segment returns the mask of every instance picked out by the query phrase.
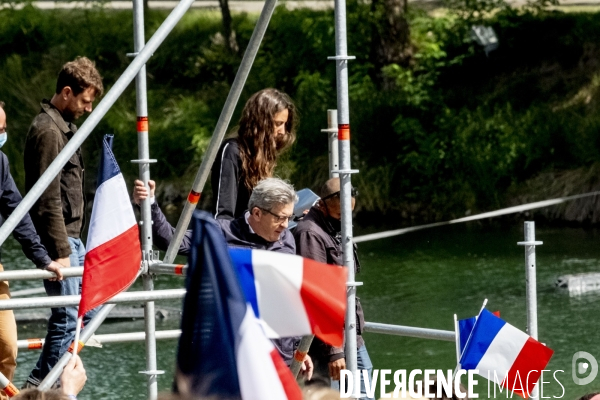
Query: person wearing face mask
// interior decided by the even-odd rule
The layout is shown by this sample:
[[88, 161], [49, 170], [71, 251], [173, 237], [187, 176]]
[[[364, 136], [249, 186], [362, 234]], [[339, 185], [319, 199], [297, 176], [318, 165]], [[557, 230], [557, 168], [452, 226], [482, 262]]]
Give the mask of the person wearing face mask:
[[[343, 265], [343, 257], [341, 237], [341, 219], [340, 182], [339, 178], [332, 178], [325, 182], [320, 191], [320, 199], [297, 224], [293, 231], [296, 244], [296, 251], [298, 255], [323, 263], [337, 265]], [[315, 371], [315, 382], [330, 385], [335, 389], [339, 387], [340, 371], [346, 367], [344, 349], [330, 346], [324, 343], [315, 337], [309, 351], [314, 363]], [[365, 325], [363, 312], [358, 296], [356, 300], [357, 328], [358, 368], [368, 370], [370, 375], [373, 367], [361, 334]], [[360, 265], [355, 244], [354, 246], [354, 254], [355, 273], [360, 272]], [[357, 191], [352, 187], [352, 209], [354, 209]], [[362, 374], [361, 377], [361, 393], [366, 393]]]
[[243, 215], [246, 210], [249, 199], [253, 189], [259, 181], [272, 176], [278, 156], [290, 147], [295, 142], [295, 129], [298, 118], [296, 109], [292, 101], [286, 94], [274, 89], [264, 89], [252, 95], [247, 102], [243, 110], [235, 136], [224, 141], [215, 159], [211, 173], [211, 183], [213, 195], [213, 214], [216, 219], [225, 219], [232, 220]]
[[[13, 231], [13, 236], [20, 244], [25, 255], [39, 268], [54, 272], [57, 280], [62, 280], [61, 265], [51, 260], [36, 231], [28, 214], [27, 213]], [[16, 367], [17, 349], [17, 329], [12, 309], [6, 311], [0, 311], [0, 372], [12, 381]], [[6, 220], [22, 200], [20, 193], [9, 170], [9, 163], [6, 155], [0, 150], [0, 215]], [[7, 142], [7, 120], [4, 103], [0, 100], [0, 148]], [[0, 281], [0, 300], [10, 299], [10, 295], [8, 282]], [[0, 400], [8, 399], [7, 395], [0, 391]], [[4, 270], [0, 259], [0, 271]]]

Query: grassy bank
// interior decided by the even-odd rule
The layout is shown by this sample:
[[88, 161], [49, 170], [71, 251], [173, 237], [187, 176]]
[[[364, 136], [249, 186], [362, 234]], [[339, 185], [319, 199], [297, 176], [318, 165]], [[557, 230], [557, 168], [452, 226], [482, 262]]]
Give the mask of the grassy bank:
[[[370, 59], [372, 16], [366, 4], [351, 2], [348, 6], [349, 53], [358, 56], [349, 69], [354, 166], [362, 172], [352, 179], [361, 191], [361, 209], [416, 220], [437, 220], [502, 207], [523, 200], [575, 193], [594, 186], [596, 163], [600, 162], [600, 119], [598, 100], [600, 74], [600, 13], [549, 11], [535, 13], [506, 9], [485, 20], [497, 33], [501, 46], [487, 57], [479, 46], [468, 39], [468, 23], [448, 12], [434, 17], [422, 10], [412, 9], [409, 16], [415, 55], [409, 67], [390, 65], [383, 68], [387, 84], [382, 85]], [[228, 51], [220, 34], [220, 15], [214, 12], [191, 11], [175, 29], [148, 64], [148, 76], [151, 156], [160, 162], [152, 167], [152, 176], [161, 182], [164, 201], [178, 203], [198, 166], [242, 56]], [[65, 61], [82, 54], [95, 60], [109, 88], [130, 62], [125, 53], [133, 51], [131, 12], [101, 9], [41, 11], [28, 6], [21, 10], [0, 10], [0, 98], [7, 102], [10, 140], [2, 149], [8, 154], [17, 183], [23, 184], [22, 154], [27, 127], [38, 110], [40, 99], [51, 96], [56, 72]], [[297, 145], [279, 165], [279, 174], [292, 180], [297, 187], [316, 187], [326, 177], [327, 153], [326, 136], [319, 131], [326, 126], [326, 109], [336, 107], [334, 66], [326, 57], [334, 53], [333, 12], [277, 9], [242, 95], [242, 105], [251, 93], [265, 87], [276, 87], [290, 93], [302, 113]], [[136, 167], [126, 161], [136, 158], [135, 97], [132, 84], [84, 145], [88, 169], [95, 170], [98, 145], [104, 133], [116, 134], [116, 155], [129, 180], [136, 176]], [[234, 15], [234, 27], [240, 48], [245, 49], [257, 16]], [[567, 180], [581, 185], [558, 185], [550, 194], [547, 178], [569, 172], [578, 176]], [[153, 10], [147, 17], [148, 36], [157, 28], [167, 13]]]

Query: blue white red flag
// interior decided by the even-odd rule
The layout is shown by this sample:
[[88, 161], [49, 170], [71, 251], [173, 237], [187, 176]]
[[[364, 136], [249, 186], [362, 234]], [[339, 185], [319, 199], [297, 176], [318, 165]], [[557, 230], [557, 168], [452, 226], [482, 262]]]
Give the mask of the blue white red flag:
[[176, 379], [179, 391], [184, 395], [247, 400], [294, 400], [302, 398], [302, 393], [290, 371], [271, 342], [267, 338], [249, 303], [246, 299], [220, 228], [209, 213], [196, 211], [192, 223], [193, 234], [186, 284], [187, 291], [184, 301], [182, 320], [182, 329], [177, 357], [178, 375]]
[[295, 255], [278, 253], [270, 251], [239, 248], [230, 248], [231, 259], [236, 266], [247, 301], [251, 304], [255, 314], [261, 321], [268, 337], [276, 338], [314, 334], [326, 343], [338, 347], [343, 346], [343, 330], [346, 307], [346, 292], [347, 272], [346, 268], [321, 263]]
[[479, 375], [504, 386], [525, 399], [529, 397], [553, 353], [551, 349], [484, 309], [478, 317], [464, 351], [460, 360], [461, 367], [466, 370], [479, 370]]
[[80, 317], [90, 310], [104, 303], [115, 295], [128, 288], [136, 279], [141, 264], [141, 251], [138, 228], [124, 180], [112, 151], [113, 135], [104, 135], [103, 146], [97, 182], [97, 188], [94, 200], [86, 248], [87, 252], [85, 257], [81, 299], [78, 313]]

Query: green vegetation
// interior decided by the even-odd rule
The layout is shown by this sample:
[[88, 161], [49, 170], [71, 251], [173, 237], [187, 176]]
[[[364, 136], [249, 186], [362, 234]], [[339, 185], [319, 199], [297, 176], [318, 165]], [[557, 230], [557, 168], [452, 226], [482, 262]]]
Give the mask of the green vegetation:
[[[435, 17], [420, 9], [409, 9], [407, 16], [411, 30], [412, 56], [406, 65], [390, 64], [377, 71], [371, 58], [373, 26], [378, 15], [368, 5], [354, 1], [348, 4], [349, 53], [358, 57], [349, 67], [353, 165], [362, 172], [352, 180], [360, 188], [362, 209], [422, 220], [441, 219], [513, 204], [516, 199], [540, 199], [550, 195], [575, 193], [594, 187], [594, 164], [600, 161], [600, 119], [598, 98], [600, 83], [600, 13], [586, 13], [500, 8], [492, 15], [449, 13]], [[152, 167], [153, 177], [176, 188], [167, 193], [168, 200], [176, 202], [197, 169], [242, 56], [229, 50], [222, 35], [219, 13], [192, 11], [185, 17], [148, 64], [151, 156], [160, 162]], [[29, 7], [0, 10], [0, 98], [7, 102], [10, 140], [4, 148], [12, 164], [12, 171], [19, 184], [23, 184], [22, 153], [27, 127], [38, 110], [40, 99], [51, 96], [57, 71], [65, 61], [83, 54], [95, 60], [109, 88], [129, 63], [126, 53], [132, 51], [132, 13], [104, 9], [43, 11]], [[291, 11], [278, 7], [245, 88], [234, 121], [248, 96], [263, 87], [275, 87], [290, 93], [302, 113], [297, 145], [279, 165], [279, 174], [290, 178], [297, 187], [316, 187], [327, 177], [327, 138], [319, 131], [326, 126], [326, 109], [336, 107], [334, 66], [326, 57], [334, 53], [333, 12], [304, 10]], [[84, 145], [88, 169], [94, 177], [98, 145], [103, 134], [114, 133], [117, 158], [129, 180], [136, 176], [136, 167], [126, 161], [136, 158], [135, 97], [132, 84]], [[474, 20], [494, 27], [501, 46], [487, 57], [479, 46], [468, 39], [468, 28]], [[234, 14], [232, 24], [240, 49], [245, 49], [257, 16]], [[585, 179], [568, 178], [569, 182], [582, 181], [581, 185], [547, 185], [560, 171], [581, 171]], [[167, 13], [152, 10], [147, 17], [147, 32], [154, 32]]]

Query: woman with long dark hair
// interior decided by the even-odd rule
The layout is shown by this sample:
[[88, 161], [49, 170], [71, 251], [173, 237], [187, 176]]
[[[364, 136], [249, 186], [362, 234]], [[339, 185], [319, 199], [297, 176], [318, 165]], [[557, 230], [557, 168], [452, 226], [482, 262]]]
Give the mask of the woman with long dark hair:
[[298, 117], [295, 107], [288, 95], [275, 89], [264, 89], [251, 96], [243, 109], [236, 135], [223, 142], [212, 168], [211, 181], [213, 192], [213, 211], [215, 218], [233, 219], [242, 215], [246, 209], [253, 187], [261, 180], [272, 176], [276, 165], [277, 157], [295, 142], [295, 129]]

